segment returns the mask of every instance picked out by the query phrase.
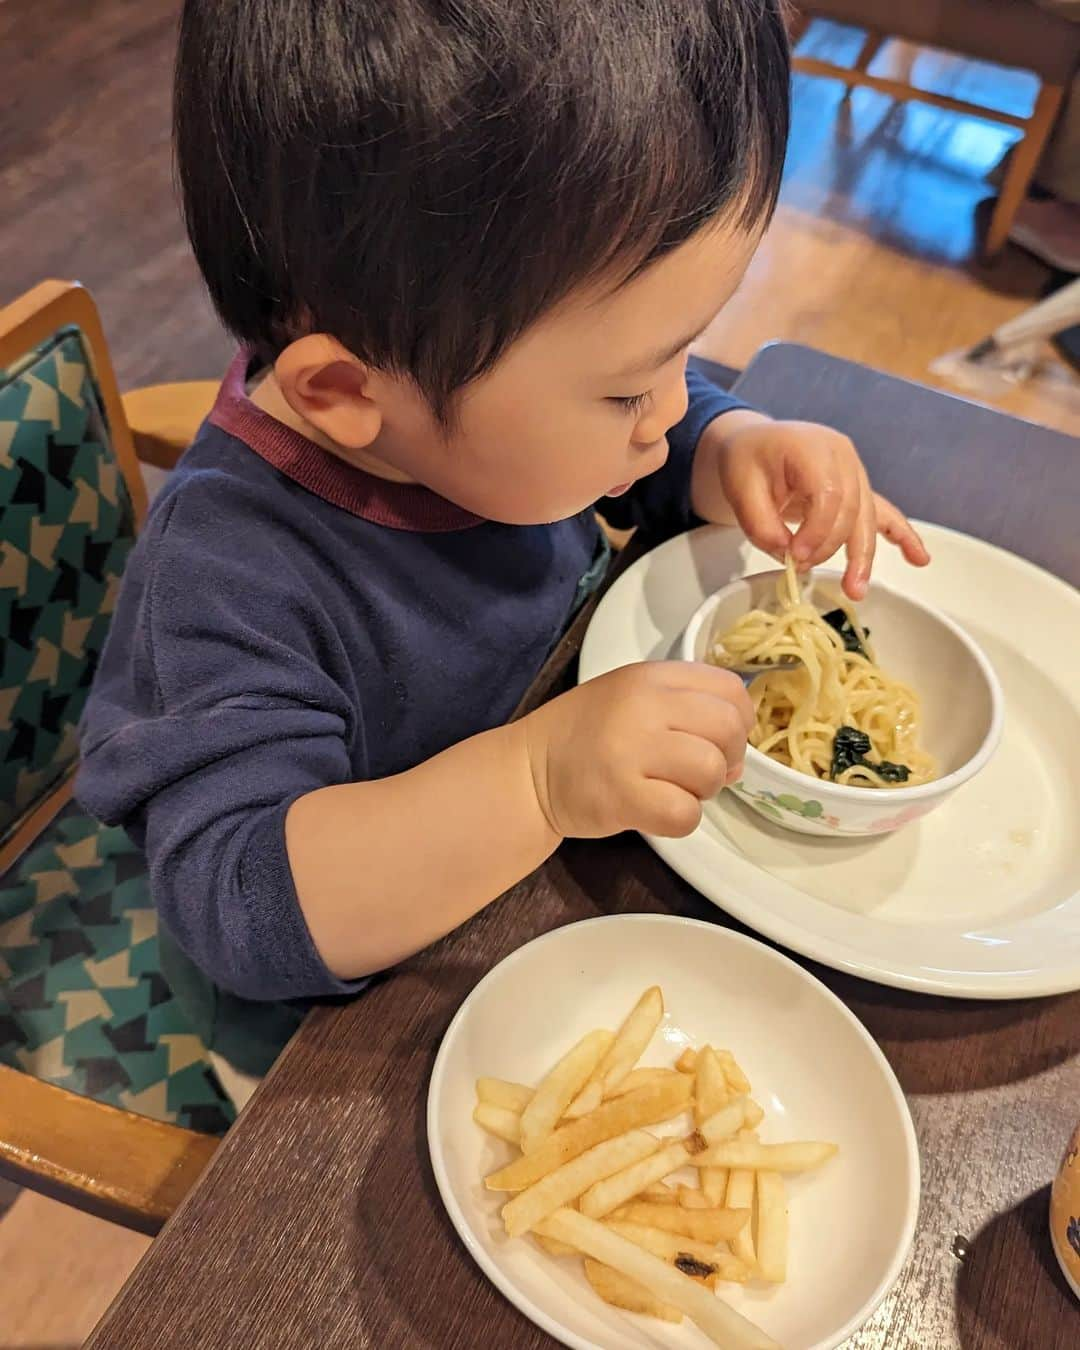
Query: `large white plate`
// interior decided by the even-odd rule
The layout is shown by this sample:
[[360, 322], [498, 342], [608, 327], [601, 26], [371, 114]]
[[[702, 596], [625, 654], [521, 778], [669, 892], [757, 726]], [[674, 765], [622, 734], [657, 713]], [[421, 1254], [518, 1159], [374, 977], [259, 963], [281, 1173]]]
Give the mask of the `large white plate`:
[[[595, 1027], [616, 1028], [645, 987], [661, 985], [667, 1015], [641, 1063], [670, 1066], [686, 1045], [719, 1044], [734, 1051], [767, 1115], [760, 1132], [766, 1142], [816, 1137], [838, 1143], [840, 1152], [820, 1172], [789, 1178], [790, 1243], [787, 1283], [774, 1289], [724, 1286], [724, 1297], [789, 1350], [831, 1350], [860, 1326], [896, 1281], [909, 1251], [917, 1217], [920, 1181], [917, 1145], [908, 1107], [890, 1066], [860, 1022], [819, 981], [765, 945], [721, 927], [671, 916], [619, 915], [568, 925], [526, 945], [494, 968], [467, 997], [447, 1030], [432, 1073], [428, 1098], [428, 1142], [436, 1180], [451, 1220], [474, 1259], [502, 1293], [539, 1326], [575, 1350], [691, 1350], [711, 1344], [688, 1321], [678, 1328], [606, 1306], [589, 1289], [578, 1260], [550, 1258], [529, 1239], [507, 1239], [498, 1213], [507, 1196], [486, 1190], [481, 1179], [511, 1158], [511, 1147], [483, 1133], [471, 1120], [477, 1077], [488, 1075], [535, 1084], [573, 1042]], [[688, 1118], [657, 1127], [656, 1133], [686, 1133]]]
[[[1006, 726], [1001, 748], [989, 766], [930, 817], [886, 837], [864, 842], [803, 837], [765, 823], [727, 794], [707, 806], [701, 827], [689, 839], [648, 839], [661, 856], [708, 899], [761, 933], [810, 958], [877, 982], [941, 995], [994, 998], [1047, 995], [1080, 988], [1080, 594], [1064, 582], [1002, 550], [941, 527], [922, 526], [934, 560], [926, 570], [912, 569], [886, 545], [879, 552], [874, 574], [947, 612], [979, 642], [998, 673], [1005, 694]], [[581, 654], [581, 680], [630, 663], [677, 655], [679, 634], [705, 596], [737, 577], [775, 566], [734, 530], [709, 527], [675, 538], [638, 561], [613, 586], [593, 617]]]

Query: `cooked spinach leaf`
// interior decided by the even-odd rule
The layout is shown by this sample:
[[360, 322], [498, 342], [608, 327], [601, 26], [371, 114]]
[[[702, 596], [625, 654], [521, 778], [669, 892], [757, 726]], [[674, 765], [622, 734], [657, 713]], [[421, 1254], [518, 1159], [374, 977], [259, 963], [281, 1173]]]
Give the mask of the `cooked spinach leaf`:
[[[825, 622], [836, 631], [841, 638], [847, 651], [859, 654], [868, 657], [859, 633], [853, 625], [846, 611], [839, 607], [822, 615]], [[869, 630], [865, 630], [865, 636], [869, 637]]]
[[[887, 761], [874, 762], [868, 758], [871, 747], [870, 736], [856, 728], [846, 725], [839, 728], [834, 738], [830, 776], [834, 781], [848, 769], [868, 768], [889, 783], [905, 783], [911, 774], [908, 766]], [[867, 782], [874, 781], [867, 775]]]

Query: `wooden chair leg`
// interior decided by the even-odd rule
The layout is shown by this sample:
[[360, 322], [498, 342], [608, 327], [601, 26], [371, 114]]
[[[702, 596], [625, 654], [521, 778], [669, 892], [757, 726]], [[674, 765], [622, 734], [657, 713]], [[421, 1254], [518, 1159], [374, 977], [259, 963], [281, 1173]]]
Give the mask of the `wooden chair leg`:
[[[868, 31], [852, 68], [853, 72], [865, 73], [886, 39], [884, 34]], [[849, 100], [853, 91], [854, 83], [848, 83], [843, 94], [843, 101]]]
[[1063, 86], [1043, 85], [1040, 89], [1023, 138], [1012, 150], [996, 204], [990, 221], [982, 253], [985, 260], [993, 258], [1005, 244], [1016, 213], [1025, 197], [1043, 149], [1055, 122], [1064, 94]]

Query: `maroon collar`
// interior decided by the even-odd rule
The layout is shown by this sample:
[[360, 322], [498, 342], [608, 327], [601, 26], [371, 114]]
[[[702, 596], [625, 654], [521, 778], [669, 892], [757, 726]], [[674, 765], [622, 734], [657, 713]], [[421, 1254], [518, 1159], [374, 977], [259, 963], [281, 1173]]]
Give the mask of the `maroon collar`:
[[252, 353], [242, 348], [228, 369], [208, 421], [241, 441], [285, 476], [326, 501], [362, 519], [391, 528], [417, 532], [448, 532], [469, 528], [482, 523], [482, 519], [418, 484], [401, 484], [378, 478], [335, 457], [307, 438], [257, 407], [244, 390]]

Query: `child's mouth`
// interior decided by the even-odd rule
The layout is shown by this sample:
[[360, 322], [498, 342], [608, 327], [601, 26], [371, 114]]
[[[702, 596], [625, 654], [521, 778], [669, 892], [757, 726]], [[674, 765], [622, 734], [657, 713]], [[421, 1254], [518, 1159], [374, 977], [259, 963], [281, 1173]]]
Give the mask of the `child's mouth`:
[[611, 488], [606, 495], [609, 497], [618, 497], [625, 494], [632, 485], [631, 481], [616, 485]]

